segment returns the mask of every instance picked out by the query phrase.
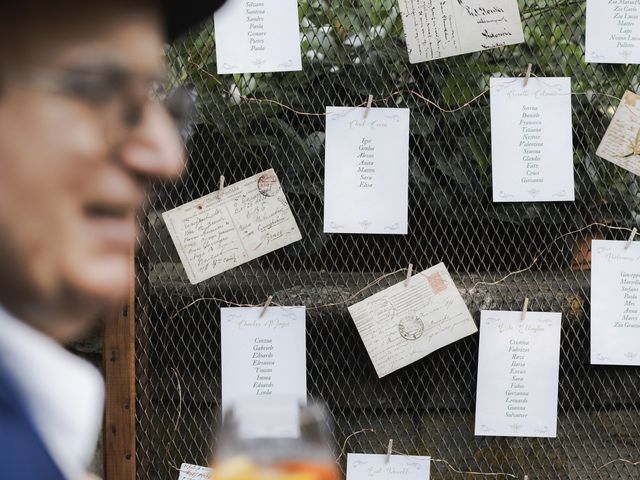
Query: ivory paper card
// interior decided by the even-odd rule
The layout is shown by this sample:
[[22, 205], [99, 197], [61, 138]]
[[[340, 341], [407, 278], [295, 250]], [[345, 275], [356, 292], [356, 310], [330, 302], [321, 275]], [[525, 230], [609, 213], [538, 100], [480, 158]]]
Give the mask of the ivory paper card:
[[178, 480], [211, 480], [213, 472], [213, 469], [206, 467], [199, 466], [186, 463], [182, 463], [180, 469], [179, 477]]
[[640, 175], [640, 95], [627, 91], [624, 95], [600, 145], [595, 153], [600, 157], [628, 170], [636, 175]]
[[632, 242], [626, 249], [627, 241], [592, 240], [591, 297], [591, 363], [610, 365], [640, 365], [640, 242]]
[[523, 32], [517, 0], [398, 0], [405, 33], [410, 63], [416, 63], [524, 42]]
[[233, 0], [225, 3], [214, 15], [217, 63], [217, 74], [251, 73], [291, 71], [302, 70], [297, 0]]
[[391, 108], [371, 108], [365, 119], [366, 108], [338, 107], [326, 107], [325, 185], [324, 233], [406, 234], [408, 220], [408, 163], [409, 141], [409, 109]]
[[612, 63], [635, 64], [640, 63], [640, 0], [587, 0], [586, 19], [586, 61], [593, 63]]
[[556, 437], [557, 427], [557, 408], [561, 323], [561, 313], [527, 312], [524, 321], [521, 312], [499, 311], [481, 311], [475, 429], [475, 435], [483, 436], [538, 437]]
[[493, 202], [574, 201], [574, 187], [570, 78], [530, 78], [525, 88], [523, 78], [491, 78], [490, 87], [493, 193]]
[[163, 217], [189, 279], [192, 285], [297, 241], [301, 239], [301, 235], [274, 171], [271, 169], [224, 188], [222, 196], [217, 191], [164, 213]]
[[253, 398], [290, 397], [306, 403], [306, 350], [305, 307], [269, 307], [261, 318], [262, 307], [240, 307], [236, 308], [221, 308], [221, 339], [222, 405], [224, 410], [235, 402]]
[[385, 376], [422, 358], [440, 348], [476, 332], [477, 327], [443, 262], [411, 277], [409, 284], [404, 281], [388, 288], [348, 308], [379, 377]]
[[387, 455], [377, 454], [356, 454], [348, 453], [347, 460], [346, 480], [430, 480], [430, 457], [424, 456], [391, 455], [387, 463]]

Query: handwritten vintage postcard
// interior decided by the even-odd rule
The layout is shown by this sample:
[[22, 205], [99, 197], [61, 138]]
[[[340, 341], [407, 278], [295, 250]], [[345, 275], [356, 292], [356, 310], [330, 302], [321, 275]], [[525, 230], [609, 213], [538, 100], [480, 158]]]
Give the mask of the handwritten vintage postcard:
[[346, 480], [430, 480], [430, 457], [426, 456], [391, 455], [387, 462], [387, 455], [381, 454], [360, 454], [348, 453], [347, 460]]
[[214, 13], [217, 66], [217, 74], [230, 74], [293, 71], [302, 71], [298, 7], [297, 0], [281, 0], [273, 1], [258, 0], [254, 1], [229, 1]]
[[627, 241], [592, 240], [591, 297], [591, 363], [603, 365], [627, 365], [640, 366], [640, 242], [636, 241], [627, 246]]
[[388, 288], [348, 308], [379, 377], [383, 377], [420, 359], [440, 348], [476, 332], [477, 328], [461, 296], [444, 264], [441, 263], [411, 277], [408, 285], [404, 281]]
[[408, 226], [408, 169], [409, 147], [409, 108], [371, 108], [365, 118], [366, 108], [340, 107], [327, 107], [326, 128], [324, 233], [398, 234], [406, 234]]
[[211, 480], [213, 473], [213, 469], [206, 467], [194, 465], [186, 463], [182, 463], [180, 469], [178, 480]]
[[163, 217], [189, 279], [192, 285], [297, 241], [301, 239], [301, 235], [275, 172], [271, 169], [224, 188], [222, 196], [217, 191], [164, 213]]
[[640, 176], [640, 95], [627, 90], [624, 95], [602, 140], [596, 152], [597, 155], [635, 174]]
[[587, 62], [597, 63], [640, 64], [640, 2], [636, 0], [587, 0], [586, 7], [586, 28], [585, 57]]
[[475, 426], [475, 435], [483, 436], [538, 437], [557, 437], [557, 412], [561, 325], [561, 313], [527, 312], [523, 320], [521, 311], [481, 311]]
[[522, 78], [490, 78], [490, 90], [493, 198], [493, 202], [524, 202], [571, 201], [575, 199], [572, 137], [571, 78], [530, 78], [526, 87]]
[[263, 307], [236, 307], [232, 308], [221, 308], [221, 359], [222, 381], [222, 404], [224, 410], [239, 400], [288, 396], [306, 403], [306, 342], [305, 307], [269, 307], [261, 318]]
[[416, 63], [525, 42], [517, 0], [398, 0], [405, 33], [410, 63]]

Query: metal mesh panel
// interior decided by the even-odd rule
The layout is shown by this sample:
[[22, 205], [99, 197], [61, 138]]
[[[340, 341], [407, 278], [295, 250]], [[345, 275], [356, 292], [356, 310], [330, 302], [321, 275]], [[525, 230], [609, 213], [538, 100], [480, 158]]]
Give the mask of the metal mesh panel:
[[[444, 459], [463, 470], [511, 472], [521, 478], [639, 478], [637, 467], [617, 463], [594, 474], [595, 468], [616, 457], [636, 458], [640, 443], [640, 369], [589, 365], [589, 282], [588, 247], [590, 238], [625, 239], [625, 234], [595, 227], [553, 242], [559, 235], [595, 222], [631, 227], [640, 221], [640, 181], [635, 176], [594, 156], [618, 101], [593, 91], [621, 97], [625, 89], [640, 90], [639, 67], [584, 64], [584, 1], [520, 0], [526, 44], [413, 65], [409, 65], [396, 1], [389, 0], [337, 1], [299, 0], [304, 72], [216, 76], [213, 25], [171, 47], [167, 55], [179, 81], [193, 85], [201, 101], [201, 116], [189, 139], [190, 159], [187, 175], [179, 182], [156, 188], [152, 210], [145, 216], [137, 263], [137, 462], [139, 479], [176, 479], [181, 461], [206, 464], [220, 402], [220, 358], [219, 307], [227, 305], [203, 300], [176, 314], [179, 309], [202, 297], [216, 297], [239, 303], [260, 304], [270, 293], [279, 304], [310, 306], [345, 300], [378, 276], [414, 264], [419, 270], [445, 261], [476, 320], [481, 309], [519, 310], [528, 296], [533, 310], [563, 312], [558, 439], [473, 437], [478, 341], [477, 334], [456, 342], [385, 378], [379, 380], [345, 306], [309, 310], [307, 316], [308, 395], [325, 400], [331, 413], [336, 450], [350, 433], [369, 427], [376, 430], [350, 438], [347, 450], [352, 452], [383, 453], [387, 439], [393, 438], [396, 450]], [[521, 75], [529, 62], [539, 76], [571, 76], [573, 91], [586, 93], [572, 97], [576, 202], [561, 203], [493, 204], [491, 194], [489, 95], [455, 113], [445, 114], [409, 93], [396, 94], [374, 105], [411, 107], [409, 233], [405, 236], [322, 234], [325, 117], [297, 114], [273, 103], [240, 101], [239, 96], [274, 99], [299, 111], [323, 113], [326, 105], [360, 105], [371, 93], [379, 100], [398, 90], [415, 90], [445, 107], [461, 105], [485, 89], [492, 74]], [[303, 240], [197, 285], [190, 286], [159, 213], [215, 190], [221, 174], [230, 184], [271, 167], [276, 170], [303, 235]], [[533, 269], [497, 285], [468, 290], [479, 280], [492, 280], [530, 265], [543, 249]], [[441, 464], [432, 465], [432, 479], [465, 478]], [[400, 273], [357, 299], [403, 279]]]

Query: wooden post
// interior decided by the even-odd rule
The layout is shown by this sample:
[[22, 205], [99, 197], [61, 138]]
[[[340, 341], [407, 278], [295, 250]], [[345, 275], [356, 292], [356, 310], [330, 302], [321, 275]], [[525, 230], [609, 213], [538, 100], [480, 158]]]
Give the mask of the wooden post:
[[103, 434], [104, 480], [136, 480], [136, 423], [135, 419], [136, 403], [135, 380], [135, 273], [134, 258], [132, 253], [131, 266], [131, 285], [127, 303], [123, 309], [106, 320], [104, 328], [103, 345], [103, 360], [106, 385], [106, 396]]

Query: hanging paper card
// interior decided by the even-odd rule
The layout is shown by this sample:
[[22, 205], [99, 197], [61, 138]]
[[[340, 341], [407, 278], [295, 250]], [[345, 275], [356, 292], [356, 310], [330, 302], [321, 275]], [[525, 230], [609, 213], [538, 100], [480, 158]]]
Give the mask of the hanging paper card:
[[607, 63], [640, 64], [640, 0], [587, 0], [586, 17], [586, 41], [585, 50], [587, 62], [596, 63]]
[[366, 108], [338, 107], [326, 107], [325, 189], [324, 232], [331, 233], [407, 234], [408, 212], [408, 162], [409, 140], [409, 109], [387, 108], [371, 108], [365, 117]]
[[412, 277], [407, 285], [404, 281], [388, 288], [348, 308], [367, 350], [379, 377], [385, 376], [422, 358], [436, 350], [476, 332], [477, 328], [459, 292], [444, 265], [441, 263]]
[[213, 473], [213, 469], [206, 467], [188, 464], [189, 463], [182, 463], [180, 469], [178, 480], [211, 480]]
[[640, 95], [627, 91], [619, 105], [601, 143], [596, 151], [597, 155], [635, 174], [640, 176]]
[[530, 78], [526, 87], [522, 78], [491, 78], [490, 86], [493, 193], [493, 202], [573, 201], [575, 197], [574, 190], [570, 78]]
[[274, 170], [270, 169], [252, 177], [224, 188], [222, 196], [217, 191], [164, 213], [163, 217], [189, 279], [194, 284], [290, 244], [301, 239], [301, 235]]
[[225, 3], [214, 15], [217, 63], [217, 73], [222, 74], [295, 71], [302, 70], [297, 0], [233, 0]]
[[398, 0], [403, 23], [410, 63], [416, 63], [524, 42], [524, 38], [517, 0]]
[[556, 437], [561, 321], [561, 313], [528, 312], [523, 320], [521, 312], [497, 311], [482, 311], [481, 316], [475, 426], [475, 434], [481, 436]]
[[592, 245], [591, 296], [591, 363], [610, 365], [640, 365], [640, 242], [632, 242], [627, 247], [627, 241], [593, 240]]
[[236, 401], [251, 398], [283, 397], [287, 396], [306, 403], [306, 352], [305, 307], [269, 307], [261, 318], [262, 307], [221, 308], [222, 405], [224, 410]]
[[346, 480], [430, 480], [430, 457], [425, 456], [391, 455], [387, 461], [387, 455], [375, 454], [356, 454], [348, 453], [347, 460]]

